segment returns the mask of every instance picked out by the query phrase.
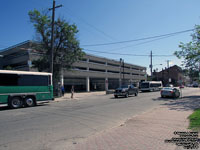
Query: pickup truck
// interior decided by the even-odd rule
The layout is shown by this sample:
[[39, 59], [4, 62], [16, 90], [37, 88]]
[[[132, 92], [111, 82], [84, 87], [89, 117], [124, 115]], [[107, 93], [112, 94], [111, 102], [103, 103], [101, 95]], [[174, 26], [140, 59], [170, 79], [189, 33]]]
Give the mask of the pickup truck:
[[136, 87], [133, 86], [135, 85], [122, 85], [121, 87], [116, 89], [114, 93], [114, 97], [117, 98], [119, 97], [117, 96], [123, 96], [127, 98], [130, 96], [128, 95], [133, 95], [137, 96], [138, 94], [138, 88]]

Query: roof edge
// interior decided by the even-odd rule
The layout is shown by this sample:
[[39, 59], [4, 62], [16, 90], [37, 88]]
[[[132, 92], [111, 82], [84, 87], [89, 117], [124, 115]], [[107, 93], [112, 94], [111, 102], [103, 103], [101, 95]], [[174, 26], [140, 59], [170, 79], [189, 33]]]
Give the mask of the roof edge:
[[1, 50], [0, 51], [1, 52], [7, 51], [8, 50], [22, 45], [33, 41], [30, 40], [27, 40], [18, 44], [16, 44], [14, 45]]

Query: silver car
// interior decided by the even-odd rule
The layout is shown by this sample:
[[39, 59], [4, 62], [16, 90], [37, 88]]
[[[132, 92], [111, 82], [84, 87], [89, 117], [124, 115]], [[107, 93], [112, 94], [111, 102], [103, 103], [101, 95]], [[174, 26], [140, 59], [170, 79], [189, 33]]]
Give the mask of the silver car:
[[180, 93], [179, 89], [172, 87], [163, 87], [165, 88], [161, 89], [160, 94], [161, 92], [161, 97], [171, 97], [176, 98], [180, 97]]

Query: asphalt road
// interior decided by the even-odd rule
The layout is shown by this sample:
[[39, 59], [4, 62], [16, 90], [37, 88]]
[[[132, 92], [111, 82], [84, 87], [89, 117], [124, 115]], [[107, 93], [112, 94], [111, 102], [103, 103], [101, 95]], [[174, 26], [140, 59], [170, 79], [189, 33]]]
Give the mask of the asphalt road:
[[[145, 112], [158, 106], [164, 103], [170, 99], [160, 99], [160, 92], [147, 92], [145, 93], [140, 93], [137, 97], [133, 96], [126, 98], [119, 98], [115, 99], [112, 95], [92, 96], [78, 100], [70, 100], [58, 102], [53, 102], [35, 107], [30, 108], [14, 109], [13, 110], [7, 109], [0, 109], [0, 150], [43, 150], [68, 149], [70, 145], [75, 144], [80, 140], [92, 134], [106, 130], [124, 123], [127, 119]], [[183, 89], [183, 96], [191, 95], [196, 89], [191, 88]]]

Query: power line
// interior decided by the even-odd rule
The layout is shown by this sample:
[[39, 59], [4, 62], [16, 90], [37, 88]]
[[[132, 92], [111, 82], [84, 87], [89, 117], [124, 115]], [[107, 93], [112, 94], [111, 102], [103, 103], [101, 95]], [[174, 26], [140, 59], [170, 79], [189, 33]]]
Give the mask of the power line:
[[133, 42], [145, 40], [157, 38], [162, 37], [173, 35], [175, 35], [183, 33], [190, 32], [196, 29], [190, 29], [188, 30], [187, 30], [176, 32], [165, 34], [155, 36], [143, 38], [130, 40], [122, 41], [115, 42], [109, 43], [102, 43], [98, 44], [84, 45], [80, 45], [83, 46], [89, 46], [87, 47], [92, 46], [96, 46], [111, 45], [125, 43]]
[[99, 29], [95, 26], [89, 23], [84, 19], [79, 16], [77, 16], [70, 12], [72, 11], [68, 8], [66, 10], [70, 15], [75, 17], [76, 18], [80, 21], [89, 26], [92, 28], [106, 37], [114, 41], [117, 40], [103, 31]]
[[130, 45], [122, 47], [109, 50], [105, 50], [108, 51], [113, 51], [120, 50], [124, 48], [132, 47], [141, 45], [152, 42], [163, 39], [168, 38], [172, 36], [173, 36], [175, 35], [170, 35], [168, 36], [159, 38], [147, 41], [136, 44], [132, 45]]
[[[84, 49], [85, 51], [89, 51], [99, 53], [107, 54], [116, 55], [120, 55], [133, 56], [138, 56], [142, 57], [151, 56], [147, 54], [146, 55], [142, 54], [135, 54], [125, 53], [121, 53], [107, 52], [98, 51], [94, 50]], [[175, 57], [174, 55], [151, 55], [154, 57], [170, 57], [174, 56]]]

